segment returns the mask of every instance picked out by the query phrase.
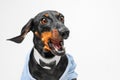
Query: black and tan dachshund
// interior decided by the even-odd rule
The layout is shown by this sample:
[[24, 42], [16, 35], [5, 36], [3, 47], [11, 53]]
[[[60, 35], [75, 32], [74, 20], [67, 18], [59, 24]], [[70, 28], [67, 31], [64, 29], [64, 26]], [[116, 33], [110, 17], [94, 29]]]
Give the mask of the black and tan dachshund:
[[74, 71], [76, 66], [73, 59], [69, 54], [65, 54], [66, 52], [65, 53], [64, 43], [64, 39], [67, 39], [69, 35], [69, 30], [64, 24], [64, 16], [60, 13], [56, 11], [51, 10], [47, 10], [40, 13], [36, 16], [28, 21], [28, 23], [22, 28], [21, 33], [19, 36], [9, 39], [9, 40], [13, 41], [17, 43], [21, 43], [29, 31], [32, 31], [34, 35], [33, 41], [34, 45], [33, 49], [31, 50], [30, 54], [28, 54], [25, 65], [22, 75], [21, 80], [75, 80], [77, 79], [77, 75], [75, 71]]

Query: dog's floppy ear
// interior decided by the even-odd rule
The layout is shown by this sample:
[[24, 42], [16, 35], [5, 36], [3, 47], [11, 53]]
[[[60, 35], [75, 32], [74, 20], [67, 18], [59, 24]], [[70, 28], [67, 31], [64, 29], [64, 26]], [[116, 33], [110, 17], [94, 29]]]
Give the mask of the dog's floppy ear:
[[27, 33], [32, 29], [33, 25], [33, 19], [30, 19], [26, 25], [22, 28], [21, 33], [20, 35], [13, 38], [7, 40], [13, 41], [17, 43], [21, 43], [24, 39]]

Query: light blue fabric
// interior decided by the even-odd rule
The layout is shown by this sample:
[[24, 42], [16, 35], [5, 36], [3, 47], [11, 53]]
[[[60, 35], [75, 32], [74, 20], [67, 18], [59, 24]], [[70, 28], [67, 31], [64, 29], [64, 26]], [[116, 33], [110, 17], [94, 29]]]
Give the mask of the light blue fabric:
[[[67, 54], [66, 53], [68, 60], [68, 65], [64, 73], [59, 80], [70, 80], [74, 78], [77, 78], [77, 73], [73, 70], [75, 70], [76, 65], [71, 55]], [[21, 80], [37, 80], [35, 79], [31, 76], [31, 75], [29, 71], [28, 63], [29, 61], [30, 53], [29, 53], [26, 58], [26, 61], [23, 71], [21, 78]]]

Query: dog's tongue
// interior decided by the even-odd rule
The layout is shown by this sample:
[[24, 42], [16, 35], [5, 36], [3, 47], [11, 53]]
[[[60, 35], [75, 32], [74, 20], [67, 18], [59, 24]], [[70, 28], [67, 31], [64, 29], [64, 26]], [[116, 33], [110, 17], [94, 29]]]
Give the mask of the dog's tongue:
[[54, 46], [57, 50], [61, 50], [62, 47], [59, 45], [54, 45]]
[[57, 40], [51, 40], [52, 43], [54, 47], [58, 49], [59, 51], [62, 47], [60, 43], [60, 40], [56, 39]]

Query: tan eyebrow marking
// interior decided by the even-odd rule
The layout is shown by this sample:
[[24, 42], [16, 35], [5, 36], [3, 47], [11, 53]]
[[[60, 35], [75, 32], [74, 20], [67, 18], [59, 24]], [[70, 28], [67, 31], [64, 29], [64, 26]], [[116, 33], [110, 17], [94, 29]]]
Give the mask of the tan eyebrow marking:
[[47, 13], [43, 15], [46, 17], [49, 17], [49, 14]]

